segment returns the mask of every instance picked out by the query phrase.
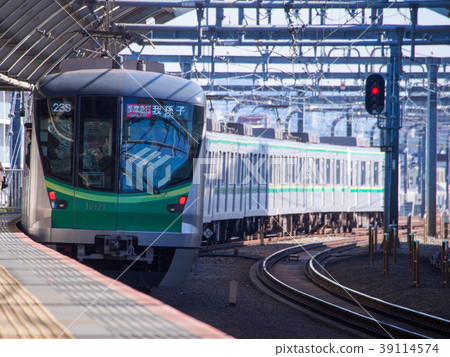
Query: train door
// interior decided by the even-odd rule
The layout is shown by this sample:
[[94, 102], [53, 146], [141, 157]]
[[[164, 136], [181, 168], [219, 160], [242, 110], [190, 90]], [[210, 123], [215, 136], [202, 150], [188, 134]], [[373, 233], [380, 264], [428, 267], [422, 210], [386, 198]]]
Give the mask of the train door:
[[79, 124], [79, 134], [77, 152], [77, 174], [74, 201], [74, 211], [73, 228], [80, 229], [92, 229], [115, 230], [117, 226], [117, 217], [116, 168], [117, 147], [116, 140], [116, 132], [118, 116], [118, 97], [80, 97]]

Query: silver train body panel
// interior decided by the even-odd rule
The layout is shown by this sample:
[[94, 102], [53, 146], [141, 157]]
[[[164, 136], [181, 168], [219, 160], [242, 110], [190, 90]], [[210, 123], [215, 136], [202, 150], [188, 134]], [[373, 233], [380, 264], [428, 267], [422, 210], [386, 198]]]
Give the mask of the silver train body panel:
[[[378, 148], [356, 147], [296, 142], [292, 141], [249, 137], [231, 134], [207, 132], [206, 155], [211, 164], [205, 186], [204, 205], [204, 222], [240, 219], [247, 217], [257, 217], [322, 212], [383, 212], [383, 181], [384, 155]], [[252, 175], [252, 168], [257, 171]]]

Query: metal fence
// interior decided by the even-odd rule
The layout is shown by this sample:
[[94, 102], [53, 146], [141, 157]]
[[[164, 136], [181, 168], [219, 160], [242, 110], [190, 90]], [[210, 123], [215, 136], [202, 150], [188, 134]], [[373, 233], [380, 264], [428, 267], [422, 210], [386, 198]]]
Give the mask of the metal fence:
[[0, 191], [0, 212], [20, 212], [21, 210], [22, 193], [23, 181], [23, 171], [20, 169], [12, 169], [8, 170], [4, 170], [5, 175], [6, 174], [8, 185], [9, 186]]

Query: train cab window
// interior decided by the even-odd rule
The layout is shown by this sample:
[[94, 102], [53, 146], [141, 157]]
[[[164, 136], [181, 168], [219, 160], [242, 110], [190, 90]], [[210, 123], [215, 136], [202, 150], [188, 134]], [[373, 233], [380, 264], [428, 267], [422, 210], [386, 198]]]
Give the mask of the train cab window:
[[49, 176], [64, 182], [72, 183], [73, 169], [74, 122], [75, 113], [74, 98], [52, 98], [50, 99], [42, 99], [36, 101], [36, 112], [38, 131], [38, 137], [44, 172], [46, 176]]
[[116, 125], [118, 109], [118, 101], [116, 97], [97, 97], [81, 97], [80, 106], [80, 150], [78, 164], [78, 186], [92, 190], [115, 191], [115, 151]]
[[161, 190], [190, 181], [193, 176], [193, 159], [198, 154], [204, 122], [204, 108], [199, 106], [165, 100], [157, 100], [149, 98], [141, 98], [123, 97], [123, 118], [122, 139], [120, 150], [120, 192], [146, 192], [150, 194], [159, 194]]

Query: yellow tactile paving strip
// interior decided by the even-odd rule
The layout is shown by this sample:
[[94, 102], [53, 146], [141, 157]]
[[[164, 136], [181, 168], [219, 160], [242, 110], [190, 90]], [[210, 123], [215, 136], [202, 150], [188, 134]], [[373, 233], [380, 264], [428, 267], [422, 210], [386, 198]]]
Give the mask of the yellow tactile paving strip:
[[74, 338], [67, 330], [66, 332], [62, 324], [58, 322], [48, 310], [2, 266], [0, 264], [0, 338], [24, 338], [29, 339], [36, 338], [40, 339], [51, 338]]

